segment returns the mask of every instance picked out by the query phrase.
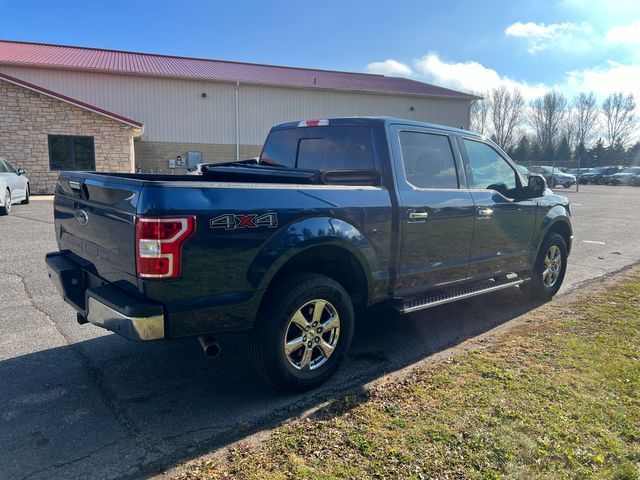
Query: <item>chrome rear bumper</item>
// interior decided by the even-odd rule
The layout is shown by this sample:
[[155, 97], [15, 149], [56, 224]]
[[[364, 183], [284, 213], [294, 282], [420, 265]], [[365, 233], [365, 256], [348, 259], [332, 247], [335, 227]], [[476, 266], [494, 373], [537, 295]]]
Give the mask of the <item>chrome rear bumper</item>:
[[89, 295], [87, 303], [87, 319], [90, 323], [114, 332], [130, 340], [139, 341], [155, 340], [164, 338], [164, 315], [160, 314], [151, 316], [128, 316], [119, 312]]

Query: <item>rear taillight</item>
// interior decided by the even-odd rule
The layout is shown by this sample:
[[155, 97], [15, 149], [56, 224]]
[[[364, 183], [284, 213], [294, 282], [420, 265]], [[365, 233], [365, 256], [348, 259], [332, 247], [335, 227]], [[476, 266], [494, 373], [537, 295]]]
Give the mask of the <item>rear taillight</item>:
[[175, 278], [180, 276], [182, 260], [182, 246], [186, 239], [195, 232], [195, 216], [187, 217], [173, 217], [169, 218], [155, 217], [137, 217], [136, 225], [137, 273], [140, 278], [156, 279]]

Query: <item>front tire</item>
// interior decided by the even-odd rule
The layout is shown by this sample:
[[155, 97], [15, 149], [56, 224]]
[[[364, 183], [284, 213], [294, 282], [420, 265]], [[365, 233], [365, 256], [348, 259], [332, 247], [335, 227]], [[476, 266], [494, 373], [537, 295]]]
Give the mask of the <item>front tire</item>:
[[252, 339], [251, 357], [258, 372], [264, 379], [282, 389], [293, 392], [305, 391], [320, 385], [333, 375], [349, 349], [354, 332], [354, 309], [349, 295], [339, 283], [323, 275], [307, 273], [300, 273], [284, 279], [268, 292], [269, 297], [259, 313]]
[[563, 184], [563, 187], [566, 189], [570, 188], [571, 184], [572, 183], [567, 182]]
[[9, 214], [11, 210], [11, 194], [8, 188], [7, 190], [6, 188], [4, 202], [4, 206], [0, 207], [0, 216], [10, 215]]
[[527, 283], [521, 285], [523, 292], [528, 295], [531, 300], [550, 300], [559, 290], [563, 282], [566, 271], [567, 261], [567, 247], [564, 239], [560, 234], [550, 233], [545, 238], [541, 247], [532, 272], [532, 279]]

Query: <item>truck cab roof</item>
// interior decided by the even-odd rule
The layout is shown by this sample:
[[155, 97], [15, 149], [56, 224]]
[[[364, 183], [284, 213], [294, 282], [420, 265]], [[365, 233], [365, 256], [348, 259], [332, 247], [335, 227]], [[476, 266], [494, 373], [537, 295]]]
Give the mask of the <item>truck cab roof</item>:
[[331, 125], [338, 126], [357, 126], [379, 124], [385, 126], [393, 124], [399, 124], [435, 130], [439, 130], [481, 138], [485, 138], [481, 134], [460, 128], [456, 128], [448, 126], [389, 116], [357, 116], [353, 117], [343, 117], [286, 122], [272, 127], [271, 131], [298, 127], [315, 126], [327, 126]]

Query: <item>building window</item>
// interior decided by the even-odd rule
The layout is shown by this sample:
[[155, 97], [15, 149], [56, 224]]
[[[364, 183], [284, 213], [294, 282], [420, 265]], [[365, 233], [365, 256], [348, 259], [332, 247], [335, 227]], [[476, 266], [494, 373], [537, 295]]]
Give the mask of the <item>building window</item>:
[[95, 170], [94, 138], [87, 136], [74, 136], [48, 135], [50, 170]]

